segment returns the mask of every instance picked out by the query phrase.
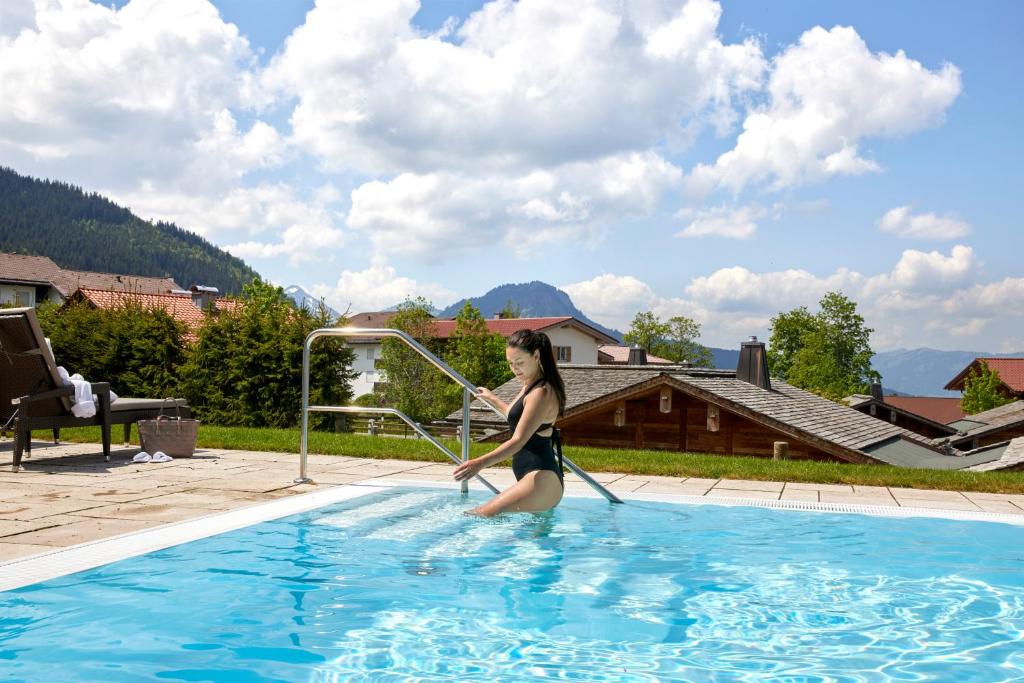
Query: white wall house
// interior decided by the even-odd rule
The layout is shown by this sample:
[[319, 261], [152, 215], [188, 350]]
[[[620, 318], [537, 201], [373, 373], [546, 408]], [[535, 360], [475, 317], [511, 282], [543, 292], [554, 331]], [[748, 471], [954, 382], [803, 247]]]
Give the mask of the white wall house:
[[[516, 331], [524, 328], [543, 332], [549, 336], [558, 364], [598, 364], [598, 347], [608, 344], [616, 344], [617, 340], [572, 317], [561, 317], [508, 319], [494, 318], [486, 320], [487, 326], [492, 332], [500, 334], [507, 338]], [[357, 354], [352, 368], [361, 374], [352, 382], [353, 398], [373, 391], [373, 384], [386, 381], [376, 366], [382, 350], [381, 341], [368, 338], [352, 339], [348, 342]], [[384, 327], [390, 315], [383, 313], [354, 315], [350, 320], [350, 327]], [[448, 339], [454, 332], [455, 320], [437, 320], [435, 324], [439, 338]]]
[[350, 341], [349, 344], [356, 354], [352, 369], [360, 374], [352, 382], [353, 399], [372, 392], [374, 388], [374, 383], [382, 381], [376, 366], [376, 362], [380, 357], [382, 346], [381, 341], [362, 341], [356, 342]]

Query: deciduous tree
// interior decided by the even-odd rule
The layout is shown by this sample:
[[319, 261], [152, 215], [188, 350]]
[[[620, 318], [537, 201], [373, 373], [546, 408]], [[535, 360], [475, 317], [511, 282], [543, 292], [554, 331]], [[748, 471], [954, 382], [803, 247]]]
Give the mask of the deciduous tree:
[[966, 414], [975, 414], [1009, 403], [1014, 400], [1006, 396], [1000, 391], [1001, 380], [997, 371], [989, 368], [986, 362], [982, 360], [979, 368], [971, 368], [965, 381], [960, 405]]
[[804, 306], [780, 314], [772, 319], [769, 347], [769, 366], [772, 373], [799, 387], [837, 401], [853, 393], [866, 393], [871, 379], [880, 379], [880, 375], [871, 366], [870, 334], [874, 331], [867, 327], [854, 302], [839, 292], [829, 292], [819, 301], [820, 311], [812, 316]]

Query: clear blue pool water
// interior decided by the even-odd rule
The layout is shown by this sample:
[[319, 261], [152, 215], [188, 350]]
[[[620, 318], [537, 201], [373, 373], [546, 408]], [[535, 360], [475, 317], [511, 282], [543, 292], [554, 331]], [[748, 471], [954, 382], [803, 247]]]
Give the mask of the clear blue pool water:
[[1024, 681], [1024, 527], [982, 522], [874, 517], [751, 508], [634, 502], [617, 506], [593, 499], [567, 499], [553, 514], [482, 520], [461, 515], [482, 496], [464, 500], [452, 491], [408, 488], [392, 490], [0, 594], [0, 679], [31, 681], [522, 681], [549, 678], [582, 681]]

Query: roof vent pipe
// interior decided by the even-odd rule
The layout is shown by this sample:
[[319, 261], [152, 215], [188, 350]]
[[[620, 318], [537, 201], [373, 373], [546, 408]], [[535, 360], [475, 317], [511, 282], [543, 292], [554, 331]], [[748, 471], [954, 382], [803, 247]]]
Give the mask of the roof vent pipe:
[[627, 361], [627, 365], [647, 365], [647, 351], [638, 345], [634, 345], [630, 348]]
[[882, 383], [878, 380], [872, 380], [870, 384], [870, 394], [872, 398], [882, 402], [884, 401], [883, 394]]
[[763, 342], [758, 342], [756, 336], [751, 336], [748, 341], [742, 343], [736, 373], [736, 378], [767, 390], [771, 389], [765, 345]]

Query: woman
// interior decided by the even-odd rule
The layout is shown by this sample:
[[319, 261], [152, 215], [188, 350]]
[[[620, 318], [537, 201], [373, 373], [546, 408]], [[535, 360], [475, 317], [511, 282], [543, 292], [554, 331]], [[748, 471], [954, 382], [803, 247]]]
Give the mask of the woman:
[[513, 456], [512, 466], [517, 482], [487, 503], [474, 509], [470, 513], [488, 517], [503, 512], [539, 512], [552, 509], [561, 501], [564, 490], [561, 462], [552, 445], [553, 423], [563, 413], [566, 399], [564, 385], [558, 372], [550, 340], [545, 333], [520, 330], [509, 337], [506, 354], [510, 367], [523, 387], [510, 407], [488, 389], [480, 387], [476, 396], [501, 411], [506, 417], [513, 434], [511, 438], [489, 453], [461, 464], [454, 471], [455, 479], [461, 481], [475, 476], [483, 469]]

